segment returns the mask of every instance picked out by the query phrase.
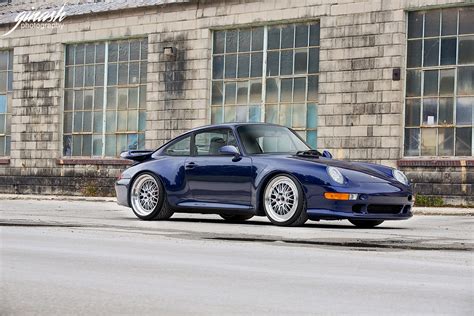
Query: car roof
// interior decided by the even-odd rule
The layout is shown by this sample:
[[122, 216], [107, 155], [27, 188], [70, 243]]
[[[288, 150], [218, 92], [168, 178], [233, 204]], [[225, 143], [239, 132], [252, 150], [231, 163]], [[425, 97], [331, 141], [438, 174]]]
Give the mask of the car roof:
[[221, 128], [219, 127], [225, 128], [229, 128], [243, 126], [259, 125], [276, 126], [285, 127], [281, 125], [280, 125], [262, 122], [230, 122], [228, 123], [212, 124], [199, 127], [190, 130], [188, 133], [211, 128]]

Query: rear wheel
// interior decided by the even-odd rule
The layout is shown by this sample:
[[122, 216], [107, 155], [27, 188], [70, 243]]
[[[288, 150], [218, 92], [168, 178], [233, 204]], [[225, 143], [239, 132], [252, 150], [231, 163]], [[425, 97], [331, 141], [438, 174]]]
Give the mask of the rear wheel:
[[354, 225], [357, 227], [362, 228], [372, 228], [381, 224], [385, 221], [383, 220], [354, 220], [350, 219], [349, 221]]
[[166, 199], [164, 190], [160, 180], [154, 175], [150, 173], [142, 173], [133, 181], [130, 192], [130, 203], [133, 211], [137, 217], [143, 220], [162, 220], [170, 218], [173, 214], [173, 212], [169, 207]]
[[219, 214], [223, 219], [229, 222], [233, 222], [235, 223], [239, 222], [243, 222], [247, 220], [252, 218], [255, 215], [245, 215], [237, 214], [233, 215], [225, 214]]
[[288, 175], [277, 175], [270, 180], [266, 186], [264, 192], [264, 209], [267, 216], [273, 224], [281, 226], [299, 226], [304, 224], [307, 220], [306, 205], [300, 184], [292, 177]]

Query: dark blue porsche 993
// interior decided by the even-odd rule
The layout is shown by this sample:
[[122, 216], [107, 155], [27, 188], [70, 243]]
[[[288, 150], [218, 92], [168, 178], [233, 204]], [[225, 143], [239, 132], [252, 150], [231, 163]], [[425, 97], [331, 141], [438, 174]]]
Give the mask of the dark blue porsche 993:
[[131, 208], [138, 218], [145, 220], [162, 220], [170, 218], [175, 212], [187, 212], [219, 214], [225, 220], [236, 222], [247, 220], [254, 216], [266, 216], [274, 224], [284, 226], [300, 226], [308, 220], [334, 220], [347, 219], [358, 227], [374, 227], [386, 220], [402, 220], [412, 217], [413, 195], [407, 177], [399, 170], [376, 164], [335, 160], [327, 150], [322, 153], [312, 149], [292, 130], [283, 126], [259, 123], [230, 123], [196, 128], [172, 140], [154, 151], [130, 151], [122, 153], [121, 157], [134, 160], [135, 164], [122, 173], [115, 186], [118, 203]]

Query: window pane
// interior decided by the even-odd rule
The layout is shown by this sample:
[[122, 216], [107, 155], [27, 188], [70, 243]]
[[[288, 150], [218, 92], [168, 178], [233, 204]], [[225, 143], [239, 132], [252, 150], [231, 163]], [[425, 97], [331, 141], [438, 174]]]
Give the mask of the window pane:
[[92, 155], [95, 156], [101, 156], [102, 154], [102, 136], [98, 135], [93, 135], [92, 142], [93, 150]]
[[294, 81], [293, 102], [303, 102], [305, 101], [306, 89], [306, 78], [295, 78]]
[[248, 102], [248, 82], [239, 82], [237, 85], [237, 104], [247, 104]]
[[275, 124], [278, 123], [278, 105], [270, 105], [266, 104], [265, 107], [265, 122], [267, 123], [271, 123]]
[[96, 133], [102, 133], [103, 129], [103, 112], [97, 111], [95, 112], [94, 113], [94, 123], [93, 132]]
[[261, 100], [262, 88], [262, 84], [260, 80], [254, 80], [250, 82], [250, 94], [249, 101], [252, 103], [259, 103], [263, 100]]
[[248, 54], [239, 54], [238, 59], [238, 77], [241, 78], [245, 78], [249, 77], [250, 57], [250, 55]]
[[453, 98], [440, 98], [439, 101], [439, 124], [441, 125], [452, 124], [453, 122]]
[[240, 122], [247, 122], [248, 120], [248, 106], [237, 106], [236, 109], [236, 117], [235, 121]]
[[474, 66], [469, 66], [471, 67], [458, 67], [458, 71], [457, 90], [458, 95], [474, 95]]
[[275, 52], [268, 52], [267, 57], [267, 75], [270, 76], [278, 76], [279, 74], [279, 52], [277, 51]]
[[425, 128], [423, 129], [422, 130], [422, 138], [421, 151], [421, 155], [426, 156], [431, 156], [436, 155], [436, 148], [437, 140], [436, 136], [437, 130], [436, 128]]
[[290, 104], [282, 104], [280, 105], [279, 116], [279, 124], [282, 125], [289, 127], [291, 127], [292, 123], [292, 118], [291, 114], [292, 110], [292, 105]]
[[406, 93], [408, 97], [416, 96], [420, 96], [421, 94], [421, 71], [417, 70], [407, 70], [407, 80]]
[[73, 135], [72, 140], [72, 155], [75, 156], [81, 156], [82, 142], [82, 137], [78, 135]]
[[421, 66], [422, 56], [422, 41], [420, 40], [416, 40], [412, 41], [408, 41], [407, 46], [407, 67], [410, 68], [419, 67]]
[[315, 104], [308, 104], [307, 109], [307, 117], [306, 115], [307, 121], [307, 128], [316, 128], [317, 126], [317, 115], [318, 117], [317, 110], [317, 105]]
[[74, 109], [75, 111], [79, 110], [83, 110], [83, 91], [81, 90], [77, 90], [79, 91], [75, 91], [74, 96]]
[[95, 62], [98, 63], [103, 63], [105, 60], [105, 44], [103, 43], [101, 43], [96, 45], [96, 51]]
[[443, 38], [441, 42], [441, 65], [452, 65], [456, 64], [456, 38]]
[[70, 135], [65, 135], [63, 138], [63, 155], [66, 156], [71, 156], [72, 154], [72, 136]]
[[315, 23], [315, 24], [310, 25], [310, 32], [309, 45], [312, 46], [318, 46], [320, 45], [319, 40], [320, 42], [320, 27], [319, 23]]
[[141, 55], [141, 60], [147, 60], [148, 54], [148, 41], [147, 39], [143, 39], [141, 42], [141, 50], [140, 57]]
[[84, 86], [89, 87], [90, 87], [94, 85], [95, 78], [94, 69], [95, 68], [93, 65], [89, 65], [85, 67], [85, 82]]
[[104, 65], [96, 65], [95, 68], [95, 85], [98, 86], [103, 86], [104, 84]]
[[440, 11], [438, 10], [431, 10], [426, 12], [425, 17], [425, 32], [424, 37], [428, 37], [439, 36], [440, 32]]
[[86, 46], [85, 59], [85, 63], [88, 64], [93, 64], [95, 60], [95, 44], [87, 44]]
[[417, 38], [422, 36], [423, 26], [423, 13], [421, 12], [409, 12], [408, 17], [408, 38], [413, 38], [417, 37]]
[[126, 88], [119, 88], [117, 89], [118, 95], [117, 101], [118, 109], [127, 109], [128, 97], [128, 89]]
[[310, 145], [311, 148], [316, 149], [317, 147], [317, 131], [307, 131], [306, 142], [306, 143]]
[[456, 9], [444, 9], [446, 10], [442, 10], [442, 35], [455, 35], [457, 32], [457, 20], [458, 10]]
[[116, 112], [114, 111], [107, 111], [106, 114], [106, 132], [108, 133], [117, 131], [116, 130]]
[[211, 104], [214, 105], [221, 105], [223, 100], [223, 82], [221, 81], [214, 81], [212, 85], [212, 93]]
[[84, 45], [82, 44], [77, 44], [75, 50], [75, 65], [84, 64], [84, 56], [85, 54], [84, 49]]
[[109, 64], [108, 66], [108, 70], [107, 79], [108, 85], [116, 85], [117, 83], [117, 64]]
[[450, 69], [446, 70], [440, 70], [440, 84], [439, 88], [440, 90], [439, 94], [442, 95], [453, 95], [454, 93], [454, 69]]
[[236, 120], [236, 111], [235, 106], [226, 106], [224, 110], [224, 122], [235, 122]]
[[310, 49], [309, 50], [309, 59], [308, 72], [311, 73], [315, 73], [319, 72], [319, 49], [317, 48], [312, 48]]
[[318, 76], [309, 76], [308, 79], [308, 88], [307, 86], [308, 93], [307, 100], [316, 101], [317, 101], [318, 97]]
[[[65, 82], [65, 86], [68, 88], [73, 87], [74, 73], [74, 67], [66, 67]], [[0, 84], [1, 86], [1, 82]]]
[[296, 50], [295, 53], [295, 64], [294, 66], [295, 70], [295, 74], [303, 74], [307, 73], [307, 49], [302, 49], [304, 50]]
[[236, 76], [236, 69], [237, 55], [226, 55], [225, 58], [225, 78], [235, 78]]
[[293, 48], [294, 46], [294, 25], [287, 25], [283, 27], [282, 26], [281, 35], [281, 48]]
[[140, 64], [140, 83], [146, 83], [147, 81], [147, 63], [146, 61], [142, 61]]
[[128, 80], [129, 84], [135, 84], [139, 83], [139, 63], [137, 62], [131, 62], [129, 65], [129, 76]]
[[75, 68], [75, 72], [74, 87], [79, 87], [79, 88], [83, 87], [84, 83], [84, 67], [82, 66], [76, 66]]
[[439, 40], [437, 39], [430, 39], [428, 40], [424, 40], [424, 60], [423, 62], [424, 66], [435, 66], [439, 64]]
[[138, 107], [138, 87], [134, 87], [136, 88], [129, 88], [128, 91], [128, 108], [133, 109], [139, 108]]
[[130, 60], [139, 60], [140, 58], [140, 42], [138, 41], [133, 41], [131, 42], [130, 43]]
[[166, 148], [165, 151], [167, 155], [176, 156], [185, 156], [190, 155], [190, 137], [185, 137], [187, 138], [182, 139]]
[[67, 112], [64, 114], [63, 129], [64, 133], [71, 133], [73, 124], [73, 119], [72, 121], [73, 115], [73, 113], [71, 112]]
[[73, 132], [81, 132], [82, 130], [82, 118], [83, 112], [75, 112], [74, 115]]
[[438, 131], [438, 155], [441, 156], [450, 156], [454, 155], [454, 128], [439, 128]]
[[138, 129], [138, 111], [136, 110], [129, 110], [127, 113], [128, 117], [127, 126], [127, 130], [130, 131], [137, 131]]
[[213, 124], [222, 123], [223, 121], [223, 114], [222, 107], [211, 107], [211, 123]]
[[0, 72], [0, 93], [6, 93], [7, 89], [7, 72]]
[[425, 71], [424, 74], [424, 96], [433, 96], [438, 95], [438, 70], [431, 70], [429, 71]]
[[226, 32], [226, 53], [230, 53], [238, 51], [237, 50], [237, 39], [238, 35], [237, 30], [231, 30]]
[[8, 70], [8, 63], [9, 55], [8, 51], [0, 51], [0, 71], [3, 71]]
[[138, 128], [139, 131], [145, 131], [146, 125], [146, 112], [144, 111], [139, 111], [139, 115]]
[[117, 62], [118, 58], [118, 44], [116, 43], [110, 43], [108, 49], [108, 62]]
[[416, 127], [420, 126], [420, 122], [421, 108], [420, 99], [408, 99], [406, 100], [405, 121], [405, 125], [408, 127]]
[[296, 32], [295, 43], [295, 47], [307, 47], [308, 45], [308, 26], [305, 24], [301, 24], [296, 26]]
[[278, 27], [273, 27], [268, 29], [268, 34], [267, 45], [268, 49], [276, 49], [280, 48], [280, 28]]
[[129, 42], [121, 42], [123, 43], [119, 43], [119, 61], [128, 61], [129, 59]]
[[65, 90], [64, 106], [64, 110], [66, 111], [70, 111], [73, 110], [74, 95], [73, 90]]
[[458, 62], [459, 64], [463, 64], [474, 63], [474, 36], [462, 36], [464, 37], [459, 37], [459, 53]]
[[298, 103], [300, 104], [294, 104], [293, 106], [292, 121], [292, 127], [295, 128], [306, 128], [306, 105], [304, 104]]
[[213, 79], [221, 79], [223, 78], [224, 62], [224, 57], [222, 56], [214, 56], [213, 59]]
[[236, 98], [236, 83], [234, 82], [232, 83], [226, 83], [225, 86], [225, 104], [235, 104]]
[[[74, 56], [75, 52], [74, 47], [75, 49], [74, 45], [67, 45], [66, 50], [66, 65], [70, 65], [74, 64]], [[2, 63], [2, 58], [0, 54], [0, 63]], [[0, 69], [4, 69], [1, 67], [0, 65]]]
[[468, 127], [469, 128], [456, 128], [456, 156], [472, 156], [472, 128]]
[[134, 150], [138, 149], [138, 135], [136, 134], [129, 134], [127, 137], [127, 150]]
[[262, 76], [263, 58], [263, 53], [254, 53], [252, 54], [251, 55], [251, 77], [260, 77]]
[[119, 63], [118, 70], [118, 84], [127, 84], [128, 82], [128, 63]]
[[420, 129], [418, 128], [410, 129], [405, 129], [405, 135], [404, 150], [405, 156], [418, 156], [420, 155], [419, 151], [420, 141]]
[[264, 50], [263, 49], [263, 44], [264, 30], [261, 26], [260, 28], [256, 28], [252, 30], [252, 51]]
[[240, 30], [239, 33], [239, 52], [246, 52], [250, 50], [250, 33], [251, 35], [250, 29], [246, 29], [244, 30]]
[[107, 109], [116, 109], [117, 105], [117, 89], [115, 88], [108, 88], [107, 91], [107, 106], [106, 104]]
[[422, 120], [423, 125], [428, 125], [428, 126], [437, 124], [437, 100], [439, 99], [434, 98], [430, 98], [428, 99], [423, 99], [423, 122]]
[[473, 111], [474, 103], [474, 97], [459, 97], [461, 98], [457, 98], [456, 107], [456, 124], [459, 125], [473, 125], [474, 115]]
[[139, 105], [140, 109], [146, 109], [146, 85], [141, 85], [139, 88]]
[[215, 54], [224, 53], [225, 41], [225, 31], [215, 31], [213, 35], [214, 36], [213, 49], [213, 53]]
[[127, 129], [127, 111], [117, 111], [117, 131], [126, 131]]
[[127, 141], [127, 135], [116, 135], [117, 147], [116, 155], [118, 156], [121, 153], [128, 150]]
[[91, 90], [84, 90], [84, 110], [91, 110], [93, 105], [93, 100], [94, 92], [91, 88]]
[[112, 157], [116, 155], [116, 139], [115, 135], [106, 135], [105, 140], [105, 156]]
[[281, 51], [280, 68], [280, 75], [289, 75], [293, 73], [293, 50]]
[[463, 8], [460, 8], [459, 13], [459, 34], [474, 34], [474, 18], [473, 20], [474, 12], [474, 8], [472, 7], [467, 7]]
[[272, 103], [273, 102], [278, 102], [278, 83], [277, 79], [271, 78], [266, 80], [266, 102]]
[[82, 131], [85, 132], [92, 132], [92, 112], [88, 111], [87, 111], [83, 113], [83, 126]]
[[291, 102], [292, 100], [292, 93], [293, 79], [282, 79], [281, 82], [280, 101], [281, 102]]

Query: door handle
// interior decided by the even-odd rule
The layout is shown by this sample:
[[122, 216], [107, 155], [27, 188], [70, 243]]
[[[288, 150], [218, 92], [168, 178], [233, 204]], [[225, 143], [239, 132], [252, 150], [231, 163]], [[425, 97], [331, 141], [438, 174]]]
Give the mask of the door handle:
[[198, 165], [194, 162], [190, 162], [185, 165], [185, 169], [192, 169]]

